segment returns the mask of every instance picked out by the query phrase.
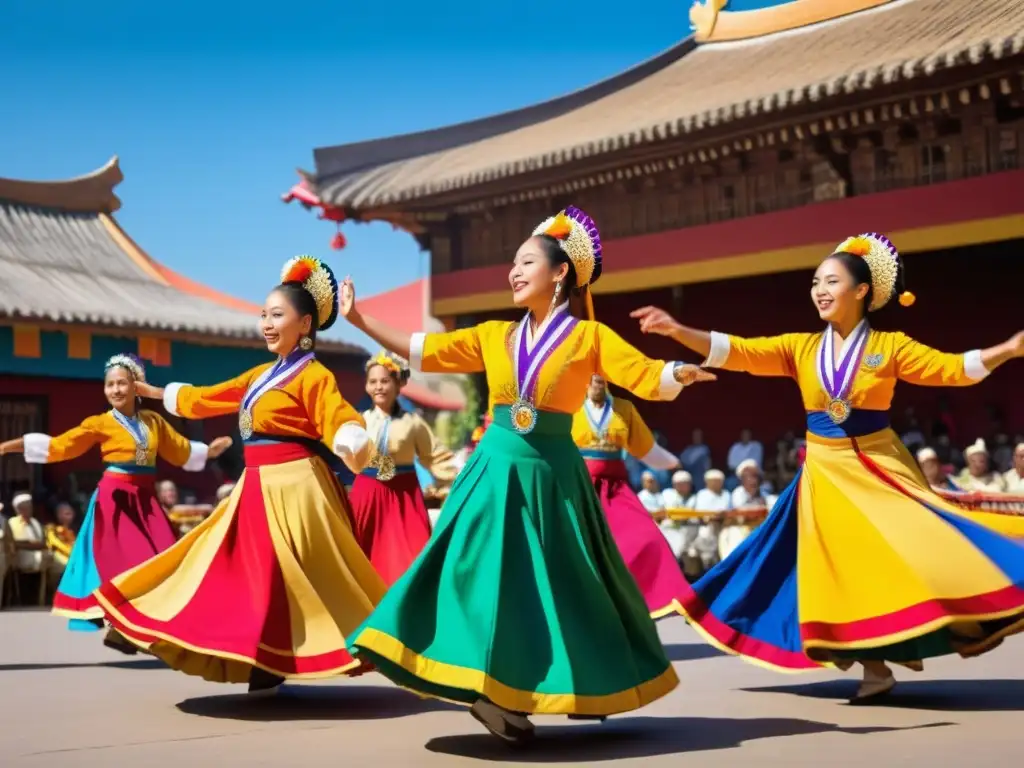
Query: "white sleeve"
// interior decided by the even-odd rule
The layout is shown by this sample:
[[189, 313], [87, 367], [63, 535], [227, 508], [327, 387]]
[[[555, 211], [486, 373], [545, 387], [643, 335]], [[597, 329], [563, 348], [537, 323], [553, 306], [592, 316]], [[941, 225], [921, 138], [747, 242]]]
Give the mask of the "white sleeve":
[[410, 369], [418, 372], [422, 372], [422, 357], [426, 338], [426, 334], [421, 332], [416, 332], [411, 335], [410, 342], [410, 352], [409, 361]]
[[48, 457], [51, 440], [51, 436], [41, 433], [30, 433], [23, 436], [23, 458], [26, 463], [35, 464], [44, 464], [48, 462]]
[[334, 437], [332, 444], [333, 450], [344, 462], [353, 473], [357, 474], [365, 468], [369, 459], [370, 443], [369, 436], [364, 427], [357, 422], [347, 422], [340, 427]]
[[711, 345], [707, 359], [704, 361], [703, 366], [710, 368], [721, 368], [727, 361], [731, 350], [731, 346], [728, 335], [713, 331], [710, 334]]
[[676, 380], [674, 372], [676, 366], [680, 364], [676, 361], [668, 361], [662, 370], [660, 378], [659, 391], [659, 399], [665, 401], [669, 401], [673, 400], [679, 395], [683, 388], [682, 384]]
[[964, 363], [965, 375], [973, 381], [980, 381], [988, 377], [991, 372], [985, 366], [982, 360], [981, 350], [976, 349], [964, 353]]
[[640, 458], [641, 463], [655, 470], [668, 470], [677, 468], [679, 465], [679, 459], [663, 447], [655, 443], [649, 451], [644, 456]]
[[205, 469], [208, 458], [208, 445], [201, 442], [190, 441], [190, 453], [188, 459], [182, 467], [183, 470], [191, 472], [198, 472]]
[[182, 416], [177, 408], [178, 394], [182, 388], [190, 385], [183, 383], [177, 382], [173, 382], [164, 387], [163, 403], [165, 410], [170, 414], [174, 416]]

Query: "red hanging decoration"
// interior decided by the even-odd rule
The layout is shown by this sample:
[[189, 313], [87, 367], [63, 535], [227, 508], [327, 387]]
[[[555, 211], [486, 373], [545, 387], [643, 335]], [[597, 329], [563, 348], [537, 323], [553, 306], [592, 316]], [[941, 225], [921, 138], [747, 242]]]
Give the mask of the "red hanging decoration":
[[330, 247], [334, 250], [338, 250], [339, 251], [345, 248], [347, 244], [347, 240], [342, 232], [339, 229], [331, 241]]

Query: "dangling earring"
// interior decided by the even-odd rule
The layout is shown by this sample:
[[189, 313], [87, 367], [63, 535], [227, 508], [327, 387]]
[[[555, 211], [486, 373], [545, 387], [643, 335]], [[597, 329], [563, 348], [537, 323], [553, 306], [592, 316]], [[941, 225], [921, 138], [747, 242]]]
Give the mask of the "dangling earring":
[[559, 301], [561, 290], [561, 283], [557, 282], [555, 288], [554, 293], [552, 298], [551, 305], [553, 308], [557, 306]]
[[311, 337], [305, 335], [300, 338], [299, 345], [300, 349], [304, 351], [310, 351], [313, 347], [313, 341]]

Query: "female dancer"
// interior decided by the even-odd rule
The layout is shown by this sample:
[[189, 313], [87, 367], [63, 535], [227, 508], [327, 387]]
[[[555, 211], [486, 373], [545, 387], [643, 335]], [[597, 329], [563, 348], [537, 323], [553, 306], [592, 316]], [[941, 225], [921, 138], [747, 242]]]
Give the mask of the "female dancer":
[[[115, 355], [105, 365], [104, 392], [112, 410], [88, 418], [78, 426], [55, 437], [34, 433], [0, 444], [0, 454], [23, 452], [26, 463], [52, 463], [74, 459], [99, 446], [106, 468], [90, 500], [83, 523], [53, 600], [53, 614], [68, 617], [70, 630], [97, 630], [103, 627], [103, 611], [92, 594], [100, 585], [170, 547], [177, 538], [154, 493], [156, 456], [188, 471], [203, 471], [209, 458], [216, 458], [233, 443], [230, 437], [220, 437], [209, 446], [183, 438], [157, 413], [140, 409], [139, 390], [145, 386], [145, 371], [141, 362], [132, 355]], [[111, 628], [103, 641], [108, 647], [134, 654], [137, 649]]]
[[403, 411], [398, 403], [399, 389], [408, 380], [409, 370], [405, 361], [383, 351], [366, 364], [367, 379], [366, 387], [374, 407], [362, 413], [375, 449], [368, 467], [354, 481], [351, 497], [354, 526], [360, 545], [386, 584], [391, 585], [405, 572], [430, 538], [431, 525], [414, 465], [415, 458], [442, 479], [451, 481], [456, 473], [443, 451], [439, 450], [433, 434], [426, 422], [416, 414]]
[[350, 526], [345, 494], [323, 456], [329, 443], [355, 472], [364, 468], [369, 444], [361, 417], [340, 395], [334, 375], [314, 358], [316, 332], [331, 327], [337, 315], [337, 285], [327, 265], [307, 256], [287, 262], [280, 283], [267, 297], [261, 325], [268, 348], [279, 360], [253, 369], [230, 381], [204, 388], [175, 383], [163, 388], [140, 386], [142, 396], [162, 399], [167, 410], [191, 419], [238, 413], [247, 466], [231, 495], [172, 548], [101, 587], [96, 594], [111, 623], [131, 641], [155, 654], [175, 669], [216, 682], [249, 682], [250, 693], [275, 689], [287, 677], [312, 678], [357, 671], [358, 664], [345, 649], [345, 635], [367, 617], [386, 588], [358, 546]]
[[352, 638], [350, 646], [396, 683], [422, 694], [472, 705], [472, 714], [499, 738], [515, 741], [533, 733], [527, 714], [568, 714], [598, 717], [636, 709], [670, 692], [678, 683], [642, 597], [612, 539], [585, 467], [571, 437], [572, 414], [578, 410], [588, 381], [595, 371], [644, 398], [673, 399], [688, 382], [712, 378], [695, 367], [647, 359], [603, 324], [592, 321], [588, 287], [600, 274], [601, 245], [596, 225], [581, 211], [572, 207], [541, 224], [519, 250], [509, 276], [515, 304], [529, 311], [520, 323], [492, 322], [449, 333], [411, 335], [358, 312], [351, 283], [343, 285], [343, 313], [357, 327], [426, 372], [486, 372], [494, 421], [452, 486], [433, 535], [421, 555]]
[[626, 564], [637, 583], [653, 618], [659, 618], [676, 611], [677, 599], [689, 592], [686, 580], [663, 532], [629, 485], [626, 467], [621, 455], [626, 451], [653, 469], [673, 470], [680, 464], [678, 459], [656, 443], [651, 432], [631, 403], [611, 396], [604, 378], [596, 373], [591, 379], [584, 405], [573, 417], [572, 436], [581, 453], [606, 515], [608, 526]]
[[694, 585], [694, 592], [683, 602], [684, 611], [713, 644], [752, 660], [785, 670], [806, 670], [830, 663], [845, 669], [857, 661], [864, 666], [864, 677], [855, 701], [890, 692], [896, 682], [886, 661], [920, 670], [922, 659], [956, 652], [964, 656], [980, 654], [1024, 627], [1024, 545], [1000, 534], [1024, 535], [1024, 520], [1005, 515], [968, 512], [943, 501], [933, 491], [889, 425], [889, 410], [896, 381], [933, 386], [964, 386], [977, 383], [1007, 360], [1024, 355], [1024, 332], [995, 347], [958, 354], [936, 352], [901, 333], [871, 331], [865, 313], [883, 308], [896, 293], [905, 306], [914, 298], [903, 291], [903, 267], [895, 247], [883, 235], [871, 234], [847, 239], [816, 269], [810, 295], [826, 327], [824, 332], [749, 339], [686, 328], [660, 310], [648, 306], [635, 312], [643, 331], [666, 335], [707, 357], [705, 365], [764, 376], [788, 376], [798, 381], [808, 418], [806, 460], [794, 481], [783, 491], [766, 521], [730, 555]]

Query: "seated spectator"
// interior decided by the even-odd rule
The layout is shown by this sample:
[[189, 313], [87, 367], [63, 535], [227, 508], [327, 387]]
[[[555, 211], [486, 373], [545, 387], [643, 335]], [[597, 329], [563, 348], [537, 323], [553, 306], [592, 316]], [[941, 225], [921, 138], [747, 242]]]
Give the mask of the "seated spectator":
[[663, 512], [664, 506], [662, 499], [661, 489], [653, 472], [647, 471], [643, 471], [641, 478], [642, 487], [637, 495], [644, 507], [653, 514]]
[[767, 493], [762, 489], [763, 479], [761, 469], [751, 458], [740, 463], [736, 470], [740, 485], [731, 492], [731, 509], [738, 509], [753, 507], [762, 507], [769, 510], [773, 507], [776, 500], [775, 496]]
[[719, 558], [724, 561], [751, 533], [753, 529], [748, 523], [744, 515], [738, 515], [724, 526], [719, 536], [718, 549]]
[[936, 451], [929, 446], [918, 451], [916, 457], [923, 474], [931, 487], [937, 491], [959, 491], [963, 490], [948, 475]]
[[1004, 493], [1006, 489], [1005, 478], [991, 469], [989, 453], [984, 440], [979, 439], [965, 450], [963, 455], [968, 465], [958, 478], [958, 483], [963, 490], [987, 493]]
[[1019, 442], [1016, 446], [1013, 455], [1013, 466], [1003, 476], [1006, 487], [1006, 491], [1011, 494], [1024, 496], [1024, 442]]
[[673, 509], [692, 508], [693, 500], [693, 483], [691, 474], [684, 470], [678, 470], [671, 476], [672, 486], [661, 493], [664, 509]]
[[[60, 502], [55, 509], [56, 524], [46, 525], [46, 543], [55, 563], [54, 572], [59, 571], [62, 575], [67, 566], [71, 551], [76, 541], [76, 533], [74, 525], [76, 517], [76, 512], [73, 506], [67, 502]], [[56, 582], [52, 585], [56, 587]]]
[[11, 533], [15, 552], [14, 570], [21, 574], [37, 576], [41, 596], [46, 585], [55, 585], [63, 569], [58, 567], [55, 571], [55, 562], [46, 545], [45, 531], [43, 525], [34, 517], [33, 500], [30, 494], [23, 493], [15, 496], [12, 506], [16, 515], [9, 521], [8, 526]]
[[716, 513], [725, 512], [730, 508], [731, 500], [729, 493], [724, 490], [725, 474], [719, 470], [713, 469], [704, 474], [705, 487], [695, 494], [693, 508], [699, 511]]
[[712, 459], [710, 449], [704, 442], [703, 432], [699, 428], [692, 431], [691, 444], [684, 449], [679, 456], [682, 468], [698, 481], [693, 484], [696, 491], [703, 487], [703, 478], [705, 473], [712, 468]]
[[764, 451], [761, 443], [753, 439], [751, 429], [743, 429], [740, 436], [740, 440], [732, 445], [728, 453], [727, 464], [730, 472], [735, 472], [738, 466], [744, 461], [749, 459], [755, 461], [758, 467], [764, 466]]

